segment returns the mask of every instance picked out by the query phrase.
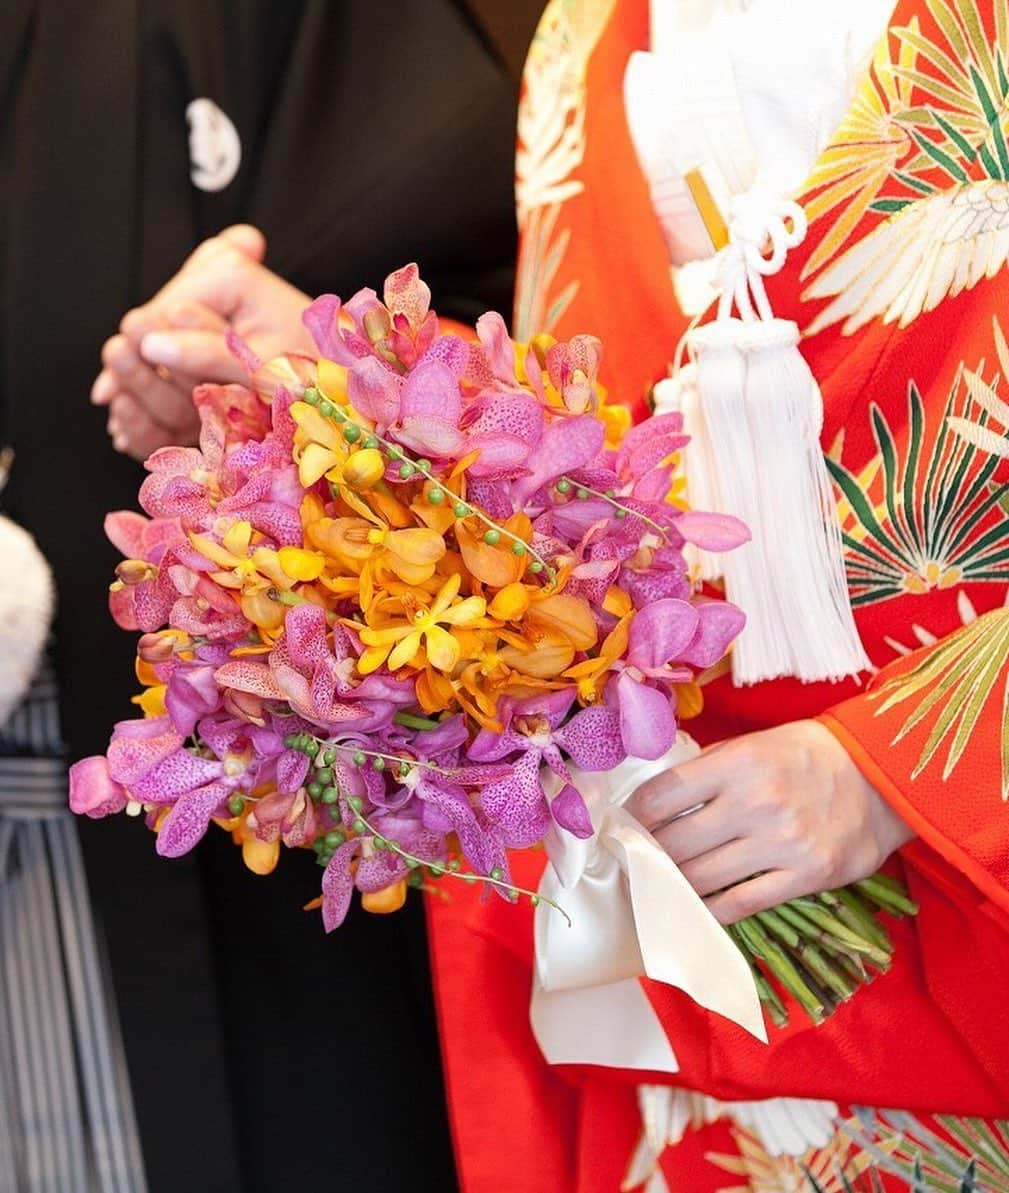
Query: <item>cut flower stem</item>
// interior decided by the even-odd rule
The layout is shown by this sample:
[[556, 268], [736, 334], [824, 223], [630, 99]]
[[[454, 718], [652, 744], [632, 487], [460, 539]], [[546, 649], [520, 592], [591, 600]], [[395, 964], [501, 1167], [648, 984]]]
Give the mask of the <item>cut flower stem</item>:
[[879, 874], [851, 886], [793, 900], [733, 924], [727, 930], [750, 964], [760, 1000], [771, 1021], [779, 1027], [788, 1023], [788, 1012], [775, 986], [788, 991], [816, 1025], [876, 976], [889, 968], [894, 948], [885, 926], [876, 917], [880, 910], [898, 916], [914, 914], [918, 909], [901, 884], [887, 875]]

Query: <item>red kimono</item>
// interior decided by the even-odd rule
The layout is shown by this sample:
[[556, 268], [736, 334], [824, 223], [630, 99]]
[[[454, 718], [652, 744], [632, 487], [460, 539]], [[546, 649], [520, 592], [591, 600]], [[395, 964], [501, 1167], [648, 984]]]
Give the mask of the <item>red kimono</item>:
[[[1009, 1091], [1009, 1031], [1003, 1001], [1009, 966], [1009, 470], [1005, 465], [1009, 411], [1002, 398], [1009, 359], [1003, 324], [1009, 317], [1009, 10], [1004, 0], [901, 0], [854, 102], [800, 195], [810, 232], [767, 288], [776, 312], [804, 329], [802, 350], [820, 385], [826, 406], [822, 442], [837, 488], [849, 586], [860, 635], [877, 671], [868, 683], [804, 685], [788, 680], [738, 690], [726, 676], [707, 687], [704, 713], [689, 728], [703, 742], [818, 716], [917, 835], [890, 863], [921, 907], [917, 918], [889, 925], [897, 949], [893, 967], [816, 1027], [798, 1013], [764, 1045], [667, 986], [643, 983], [682, 1065], [675, 1077], [597, 1069], [550, 1070], [540, 1055], [528, 1022], [532, 950], [532, 913], [466, 892], [431, 904], [430, 921], [452, 1115], [463, 1193], [615, 1193], [643, 1131], [636, 1086], [674, 1083], [730, 1103], [789, 1096], [835, 1104], [830, 1140], [799, 1155], [772, 1155], [745, 1115], [724, 1106], [698, 1116], [677, 1145], [666, 1148], [646, 1188], [688, 1191], [898, 1189], [1009, 1190]], [[621, 91], [629, 54], [648, 45], [647, 0], [553, 0], [529, 56], [520, 125], [518, 198], [522, 239], [515, 335], [593, 333], [605, 341], [604, 384], [644, 418], [649, 390], [667, 371], [686, 318], [676, 307], [665, 246], [628, 133]], [[522, 886], [535, 885], [543, 855], [529, 854], [516, 867]]]

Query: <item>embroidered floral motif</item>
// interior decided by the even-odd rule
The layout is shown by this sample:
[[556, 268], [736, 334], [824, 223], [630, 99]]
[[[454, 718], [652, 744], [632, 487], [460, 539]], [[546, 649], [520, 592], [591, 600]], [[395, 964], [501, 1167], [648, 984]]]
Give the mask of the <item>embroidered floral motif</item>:
[[903, 447], [880, 408], [873, 403], [869, 410], [881, 467], [870, 467], [857, 476], [836, 459], [828, 457], [828, 466], [843, 498], [842, 534], [847, 554], [847, 574], [853, 606], [867, 605], [903, 594], [920, 594], [970, 581], [1005, 582], [1009, 556], [1009, 512], [1005, 507], [1008, 487], [994, 483], [999, 460], [956, 431], [965, 422], [984, 429], [989, 416], [983, 405], [977, 414], [977, 394], [993, 389], [982, 380], [983, 361], [975, 371], [959, 368], [951, 389], [940, 426], [932, 434], [927, 424], [923, 401], [913, 380], [908, 391], [909, 420]]
[[709, 1153], [706, 1158], [720, 1170], [745, 1178], [747, 1183], [722, 1186], [718, 1193], [878, 1193], [898, 1189], [911, 1193], [1009, 1193], [1009, 1122], [939, 1115], [928, 1121], [909, 1113], [857, 1108], [850, 1116], [837, 1120], [837, 1133], [826, 1147], [813, 1148], [799, 1157], [769, 1155], [756, 1134], [739, 1127], [732, 1129], [739, 1154]]
[[[937, 27], [936, 40], [922, 34], [917, 20], [891, 30], [899, 46], [893, 62], [885, 39], [846, 121], [814, 172], [810, 189], [824, 187], [805, 204], [812, 221], [839, 209], [833, 224], [806, 265], [806, 277], [823, 270], [805, 290], [805, 299], [834, 299], [810, 324], [807, 335], [844, 320], [843, 333], [850, 334], [875, 318], [905, 326], [922, 313], [1002, 270], [1009, 255], [1009, 144], [1006, 136], [1009, 102], [1005, 5], [995, 5], [994, 42], [984, 28], [973, 0], [932, 0], [928, 7]], [[869, 210], [888, 216], [834, 260], [835, 254]]]
[[[860, 1155], [871, 1157], [875, 1171], [902, 1177], [911, 1193], [1009, 1193], [1009, 1122], [1002, 1120], [986, 1121], [981, 1119], [939, 1115], [930, 1120], [937, 1130], [917, 1116], [906, 1112], [859, 1109], [857, 1116], [840, 1123], [840, 1131], [849, 1137]], [[808, 1193], [816, 1193], [812, 1185]]]
[[884, 683], [871, 698], [883, 700], [876, 713], [878, 717], [912, 700], [911, 711], [893, 739], [895, 744], [936, 714], [911, 778], [915, 780], [938, 755], [946, 743], [942, 779], [948, 779], [958, 764], [989, 700], [1001, 697], [1001, 788], [1003, 800], [1009, 799], [1009, 669], [1005, 666], [1009, 655], [1009, 608], [989, 612], [968, 626], [947, 637], [922, 659], [914, 668]]
[[873, 1156], [869, 1151], [854, 1148], [850, 1137], [840, 1130], [825, 1147], [811, 1149], [801, 1156], [773, 1155], [766, 1150], [756, 1134], [741, 1128], [734, 1128], [732, 1134], [738, 1148], [738, 1155], [708, 1153], [706, 1159], [724, 1171], [745, 1178], [746, 1183], [722, 1186], [718, 1193], [846, 1193], [857, 1188], [870, 1189], [870, 1185], [858, 1185], [859, 1178], [873, 1167]]
[[[949, 424], [954, 433], [983, 451], [1002, 458], [1009, 458], [1009, 405], [998, 396], [993, 385], [987, 385], [977, 374], [968, 374], [967, 381], [972, 397], [981, 408], [983, 418], [976, 420], [950, 417]], [[1003, 378], [1009, 376], [1009, 348], [997, 320], [993, 318], [993, 337]], [[1004, 428], [1001, 434], [995, 432], [986, 422], [989, 417]]]
[[536, 333], [552, 331], [578, 292], [577, 279], [555, 292], [553, 283], [570, 241], [569, 229], [555, 230], [563, 204], [584, 190], [584, 182], [573, 176], [583, 162], [585, 147], [585, 73], [588, 61], [613, 10], [616, 0], [552, 0], [541, 19], [526, 62], [518, 119], [518, 144], [516, 160], [516, 194], [521, 243], [516, 286], [515, 335], [529, 340]]

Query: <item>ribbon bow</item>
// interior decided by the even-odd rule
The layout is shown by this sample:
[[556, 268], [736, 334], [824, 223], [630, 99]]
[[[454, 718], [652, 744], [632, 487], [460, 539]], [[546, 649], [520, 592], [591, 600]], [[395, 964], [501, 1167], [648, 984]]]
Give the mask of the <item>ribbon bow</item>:
[[548, 1063], [586, 1064], [674, 1073], [679, 1069], [673, 1049], [638, 979], [645, 976], [683, 990], [700, 1005], [732, 1020], [763, 1041], [767, 1039], [757, 991], [747, 962], [663, 849], [623, 806], [635, 789], [648, 779], [700, 753], [696, 743], [682, 734], [668, 753], [656, 761], [629, 759], [609, 773], [575, 772], [575, 783], [590, 812], [594, 833], [583, 841], [556, 830], [547, 842], [549, 862], [540, 884], [540, 895], [561, 904], [570, 917], [570, 925], [543, 901], [537, 906], [535, 924], [535, 971], [530, 1016], [534, 1033]]

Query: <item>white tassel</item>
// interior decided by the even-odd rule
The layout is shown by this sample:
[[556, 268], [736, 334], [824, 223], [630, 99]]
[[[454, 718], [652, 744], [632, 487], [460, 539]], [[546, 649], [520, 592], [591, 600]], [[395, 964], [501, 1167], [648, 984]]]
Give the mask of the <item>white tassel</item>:
[[695, 329], [689, 335], [689, 345], [696, 359], [698, 391], [711, 447], [707, 460], [693, 459], [692, 464], [708, 466], [708, 477], [696, 479], [714, 499], [711, 509], [740, 517], [751, 531], [751, 541], [720, 557], [728, 597], [745, 611], [748, 623], [732, 648], [733, 673], [737, 683], [756, 682], [748, 676], [773, 668], [776, 674], [783, 674], [789, 659], [785, 637], [776, 615], [774, 590], [769, 581], [773, 573], [764, 555], [758, 463], [746, 415], [745, 399], [747, 364], [741, 345], [745, 324], [740, 320], [726, 318]]
[[[774, 625], [753, 636], [734, 673], [739, 683], [753, 683], [789, 674], [805, 681], [836, 680], [870, 666], [854, 623], [846, 585], [842, 544], [831, 486], [819, 441], [823, 418], [822, 395], [798, 347], [799, 333], [795, 323], [777, 318], [748, 323], [741, 341], [746, 361], [745, 415], [757, 467], [761, 561], [765, 564], [759, 608], [772, 610]], [[772, 634], [776, 625], [778, 642], [764, 636]]]
[[[686, 469], [691, 506], [738, 516], [750, 527], [752, 542], [706, 564], [707, 575], [724, 573], [727, 595], [747, 613], [747, 624], [731, 652], [734, 683], [743, 686], [790, 675], [807, 682], [844, 679], [870, 666], [856, 628], [846, 585], [842, 543], [833, 493], [819, 441], [823, 418], [822, 395], [799, 349], [799, 332], [795, 323], [774, 318], [761, 278], [780, 269], [788, 250], [802, 240], [807, 226], [802, 208], [755, 188], [735, 200], [729, 247], [720, 255], [718, 317], [712, 322], [688, 331], [685, 342], [696, 364], [695, 377], [685, 364], [675, 376], [677, 399], [697, 443], [687, 448]], [[734, 306], [743, 318], [731, 316]]]

